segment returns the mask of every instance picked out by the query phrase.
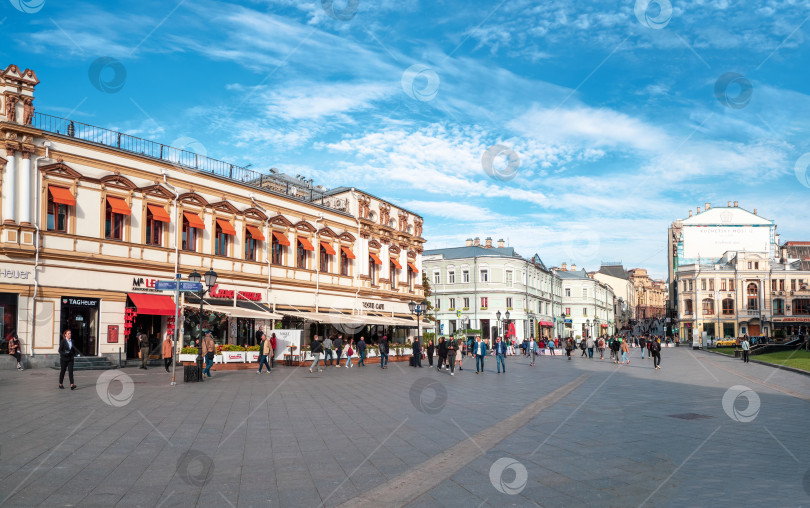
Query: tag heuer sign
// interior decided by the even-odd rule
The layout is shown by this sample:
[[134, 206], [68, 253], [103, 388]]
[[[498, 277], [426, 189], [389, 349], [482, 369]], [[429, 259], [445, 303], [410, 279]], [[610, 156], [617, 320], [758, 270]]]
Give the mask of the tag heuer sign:
[[98, 307], [100, 299], [73, 298], [75, 297], [61, 297], [62, 305], [78, 306], [85, 307]]

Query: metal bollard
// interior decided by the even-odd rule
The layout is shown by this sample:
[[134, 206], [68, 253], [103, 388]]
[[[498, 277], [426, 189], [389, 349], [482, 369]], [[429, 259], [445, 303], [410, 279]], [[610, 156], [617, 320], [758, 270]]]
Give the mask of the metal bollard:
[[122, 368], [121, 357], [121, 348], [119, 345], [118, 358], [118, 368]]

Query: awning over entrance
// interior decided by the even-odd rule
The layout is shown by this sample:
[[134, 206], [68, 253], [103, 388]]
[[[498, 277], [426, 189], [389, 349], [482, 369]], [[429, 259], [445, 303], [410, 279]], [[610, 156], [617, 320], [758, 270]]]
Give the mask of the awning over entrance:
[[167, 316], [175, 316], [175, 304], [171, 297], [164, 295], [145, 294], [135, 293], [128, 293], [128, 296], [135, 305], [139, 314]]
[[[243, 300], [237, 300], [235, 307], [232, 300], [227, 303], [220, 299], [216, 300], [207, 297], [204, 302], [206, 308], [238, 318], [245, 318], [274, 320], [279, 320], [283, 318], [282, 314], [274, 313], [270, 307], [263, 303]], [[194, 295], [185, 295], [185, 303], [188, 305], [199, 305], [199, 297]]]
[[554, 325], [553, 324], [552, 322], [544, 321], [538, 321], [538, 325], [541, 326], [546, 326], [550, 327]]

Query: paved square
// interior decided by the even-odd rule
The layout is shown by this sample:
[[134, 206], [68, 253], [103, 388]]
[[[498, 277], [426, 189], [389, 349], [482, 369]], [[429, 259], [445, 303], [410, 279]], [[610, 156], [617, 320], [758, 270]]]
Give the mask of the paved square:
[[57, 389], [57, 370], [0, 371], [3, 432], [0, 436], [0, 505], [5, 506], [507, 506], [747, 506], [765, 505], [810, 506], [810, 446], [805, 433], [810, 409], [810, 377], [684, 348], [667, 348], [659, 372], [634, 349], [630, 366], [616, 366], [606, 360], [542, 356], [533, 369], [523, 357], [509, 357], [507, 375], [494, 373], [495, 362], [488, 358], [486, 374], [476, 376], [472, 360], [456, 376], [394, 363], [385, 372], [374, 364], [351, 369], [328, 367], [316, 375], [303, 368], [278, 367], [270, 374], [255, 375], [254, 371], [220, 371], [204, 383], [169, 386], [169, 376], [162, 369], [76, 372], [77, 391]]

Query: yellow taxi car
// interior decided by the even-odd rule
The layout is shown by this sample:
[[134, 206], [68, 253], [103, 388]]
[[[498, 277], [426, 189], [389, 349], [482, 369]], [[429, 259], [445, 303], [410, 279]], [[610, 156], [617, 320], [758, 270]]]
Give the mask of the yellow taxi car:
[[727, 337], [718, 341], [714, 344], [718, 347], [732, 346], [736, 346], [737, 344], [736, 339]]

